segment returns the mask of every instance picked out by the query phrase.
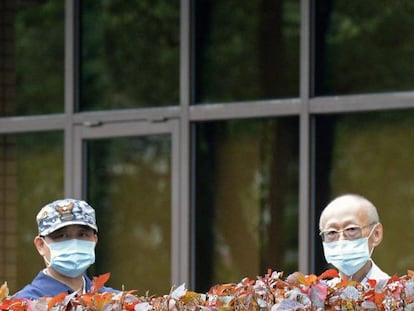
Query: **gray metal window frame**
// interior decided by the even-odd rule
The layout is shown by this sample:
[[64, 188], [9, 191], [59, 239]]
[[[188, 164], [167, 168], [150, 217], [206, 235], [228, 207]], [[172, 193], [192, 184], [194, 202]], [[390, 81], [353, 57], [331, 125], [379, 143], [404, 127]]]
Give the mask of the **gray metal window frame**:
[[174, 218], [172, 226], [181, 240], [173, 246], [176, 259], [181, 263], [173, 278], [176, 282], [185, 282], [191, 287], [194, 282], [194, 271], [192, 231], [192, 210], [194, 206], [192, 199], [191, 155], [192, 139], [191, 133], [192, 126], [198, 122], [219, 120], [266, 117], [297, 116], [299, 121], [299, 166], [300, 170], [299, 185], [299, 270], [305, 273], [312, 272], [315, 268], [313, 248], [314, 243], [311, 232], [316, 229], [313, 201], [312, 147], [314, 138], [312, 134], [312, 123], [315, 115], [414, 108], [414, 92], [399, 92], [338, 96], [312, 97], [313, 57], [312, 36], [313, 4], [315, 0], [300, 0], [301, 9], [300, 42], [300, 93], [298, 98], [228, 103], [220, 103], [193, 105], [193, 75], [192, 71], [194, 59], [192, 25], [192, 0], [180, 0], [180, 101], [177, 107], [118, 110], [75, 113], [77, 88], [76, 83], [76, 5], [74, 0], [65, 0], [65, 61], [64, 114], [16, 117], [0, 117], [0, 134], [7, 134], [59, 130], [64, 131], [65, 195], [69, 196], [79, 193], [75, 185], [81, 180], [82, 174], [79, 170], [82, 166], [79, 156], [79, 139], [75, 133], [79, 127], [86, 127], [115, 122], [128, 124], [132, 122], [162, 122], [166, 120], [174, 120], [178, 121], [179, 139], [174, 141], [177, 149], [172, 160], [178, 163], [180, 180], [179, 186], [175, 188], [180, 214]]

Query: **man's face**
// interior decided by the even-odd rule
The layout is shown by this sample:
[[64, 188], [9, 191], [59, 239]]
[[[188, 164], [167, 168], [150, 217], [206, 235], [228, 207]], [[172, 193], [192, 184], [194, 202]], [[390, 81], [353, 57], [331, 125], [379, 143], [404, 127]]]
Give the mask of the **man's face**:
[[94, 230], [88, 226], [82, 225], [70, 225], [59, 229], [42, 238], [37, 236], [35, 239], [35, 244], [41, 256], [45, 256], [47, 260], [50, 260], [50, 251], [46, 244], [42, 241], [44, 240], [48, 244], [74, 239], [84, 240], [97, 242], [97, 236]]
[[[346, 239], [351, 240], [369, 236], [370, 233], [373, 228], [373, 224], [369, 223], [368, 215], [365, 210], [356, 205], [340, 203], [333, 206], [329, 206], [324, 212], [321, 219], [321, 229], [324, 241], [329, 243], [337, 240]], [[371, 235], [369, 242], [370, 250], [373, 246], [372, 235]]]

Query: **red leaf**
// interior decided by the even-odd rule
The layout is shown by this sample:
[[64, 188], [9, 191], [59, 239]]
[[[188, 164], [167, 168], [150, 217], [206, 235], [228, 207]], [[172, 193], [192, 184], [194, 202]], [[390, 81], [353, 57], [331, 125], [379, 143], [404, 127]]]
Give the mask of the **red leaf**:
[[62, 293], [53, 297], [48, 303], [48, 311], [52, 309], [56, 304], [61, 302], [64, 301], [65, 298], [67, 294], [66, 293]]
[[394, 274], [395, 275], [392, 275], [389, 279], [387, 283], [396, 282], [400, 281], [400, 277], [398, 275]]
[[91, 293], [95, 293], [104, 286], [104, 284], [108, 281], [110, 277], [110, 272], [106, 273], [97, 277], [93, 277], [92, 285], [91, 289]]
[[375, 302], [377, 306], [382, 306], [383, 301], [386, 293], [385, 292], [381, 292], [379, 293], [375, 293]]
[[339, 276], [337, 275], [339, 275], [337, 270], [335, 269], [329, 269], [327, 270], [320, 275], [318, 276], [318, 280], [329, 278], [334, 278]]
[[7, 299], [3, 300], [0, 304], [0, 310], [8, 310], [19, 311], [23, 311], [27, 310], [27, 303], [25, 299], [23, 298], [21, 299]]

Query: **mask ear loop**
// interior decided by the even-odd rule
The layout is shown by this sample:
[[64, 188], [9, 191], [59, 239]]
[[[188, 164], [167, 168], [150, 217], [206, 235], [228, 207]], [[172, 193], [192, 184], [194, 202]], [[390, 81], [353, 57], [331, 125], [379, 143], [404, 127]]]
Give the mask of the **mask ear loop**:
[[[378, 224], [379, 223], [376, 223], [371, 230], [369, 236], [368, 234], [367, 240], [369, 240], [369, 239], [374, 231], [374, 230]], [[373, 246], [371, 250], [370, 251], [370, 257], [371, 257], [375, 247]]]
[[[41, 256], [43, 257], [46, 263], [47, 267], [50, 267], [50, 262], [46, 257], [45, 255]], [[50, 251], [50, 247], [48, 243], [45, 241], [44, 237], [41, 237], [41, 238], [46, 246], [49, 248], [49, 252]]]

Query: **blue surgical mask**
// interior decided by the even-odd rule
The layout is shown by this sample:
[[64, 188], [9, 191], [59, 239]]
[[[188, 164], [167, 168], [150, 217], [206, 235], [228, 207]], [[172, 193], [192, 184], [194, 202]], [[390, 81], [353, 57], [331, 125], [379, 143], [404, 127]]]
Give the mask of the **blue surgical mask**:
[[326, 261], [336, 267], [340, 271], [344, 274], [348, 276], [352, 276], [365, 265], [368, 260], [370, 260], [372, 251], [369, 250], [369, 246], [368, 241], [373, 231], [374, 227], [368, 237], [352, 240], [340, 240], [332, 242], [327, 243], [323, 242], [324, 252]]
[[50, 250], [50, 261], [46, 260], [47, 265], [62, 275], [72, 278], [82, 275], [95, 261], [95, 242], [86, 240], [71, 239], [69, 240], [61, 241], [48, 244], [45, 242]]

